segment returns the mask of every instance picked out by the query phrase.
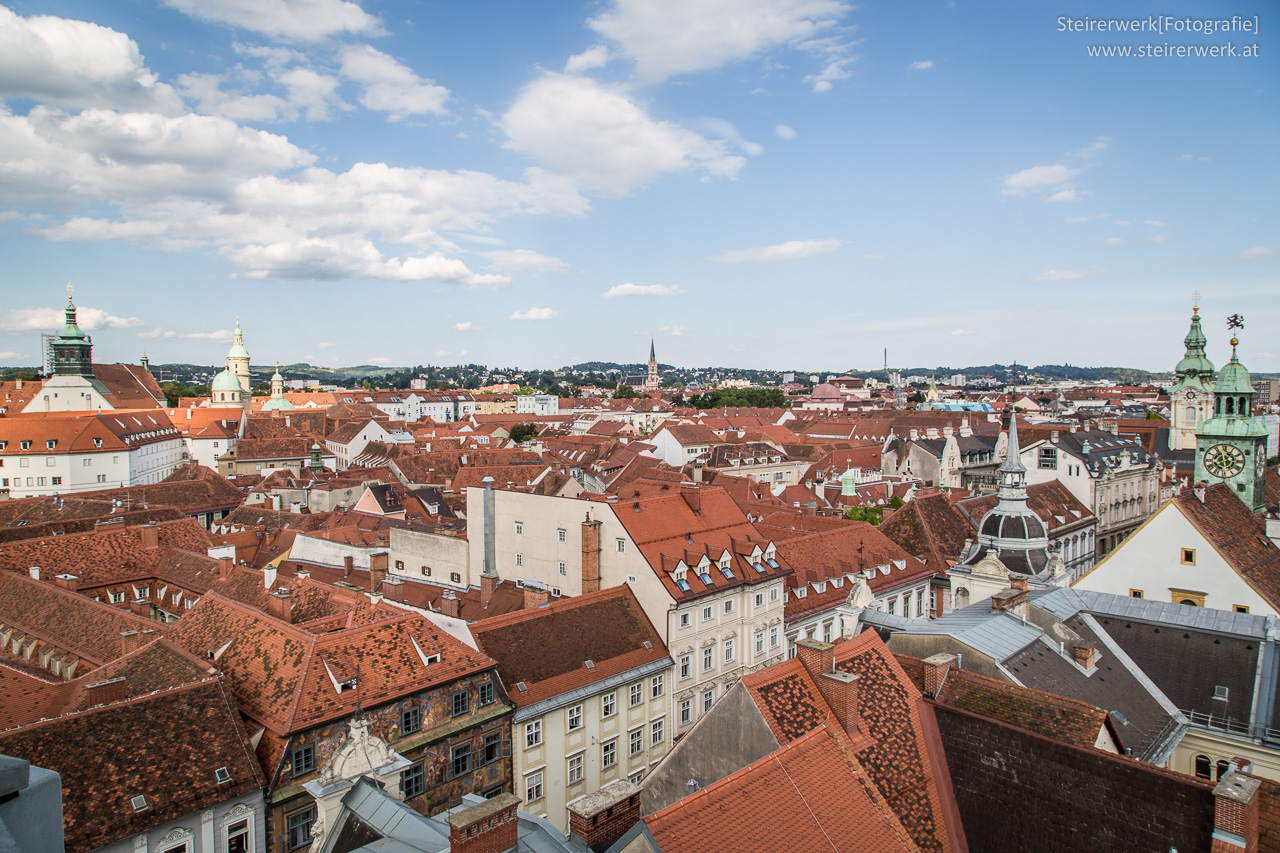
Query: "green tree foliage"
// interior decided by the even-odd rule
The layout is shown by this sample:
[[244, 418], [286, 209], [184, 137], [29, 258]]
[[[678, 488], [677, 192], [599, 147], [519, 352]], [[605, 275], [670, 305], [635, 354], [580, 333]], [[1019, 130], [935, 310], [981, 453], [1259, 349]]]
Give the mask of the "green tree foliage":
[[536, 424], [528, 423], [515, 425], [510, 432], [510, 439], [518, 443], [522, 443], [538, 436], [538, 428]]
[[749, 388], [742, 389], [729, 388], [712, 390], [703, 394], [688, 396], [686, 404], [699, 409], [707, 409], [727, 407], [740, 408], [786, 408], [785, 394], [781, 389]]
[[896, 510], [902, 508], [903, 502], [898, 496], [894, 495], [891, 498], [888, 504], [889, 508]]
[[180, 398], [205, 397], [210, 396], [210, 387], [206, 385], [189, 385], [184, 383], [171, 381], [162, 383], [160, 386], [169, 407], [178, 407]]
[[847, 509], [844, 514], [846, 519], [865, 522], [875, 525], [880, 525], [883, 515], [882, 510], [876, 508], [855, 506]]
[[613, 399], [635, 399], [639, 397], [636, 391], [630, 385], [618, 385], [613, 394]]

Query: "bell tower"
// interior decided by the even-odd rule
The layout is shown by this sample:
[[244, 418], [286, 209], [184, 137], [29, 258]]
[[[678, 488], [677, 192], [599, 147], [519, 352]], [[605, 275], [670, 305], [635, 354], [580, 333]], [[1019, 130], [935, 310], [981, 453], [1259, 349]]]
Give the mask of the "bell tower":
[[[1196, 446], [1196, 432], [1199, 426], [1212, 416], [1212, 395], [1214, 387], [1214, 366], [1205, 353], [1206, 338], [1201, 329], [1197, 303], [1193, 308], [1190, 329], [1184, 340], [1185, 354], [1175, 369], [1176, 381], [1170, 389], [1171, 425], [1169, 433], [1169, 450], [1192, 449]], [[1198, 292], [1195, 297], [1198, 304]]]
[[[1267, 430], [1263, 421], [1253, 415], [1254, 390], [1248, 370], [1239, 362], [1237, 352], [1239, 339], [1232, 336], [1232, 358], [1219, 374], [1214, 388], [1212, 416], [1202, 424], [1196, 432], [1195, 481], [1210, 484], [1227, 483], [1239, 499], [1256, 514], [1265, 508], [1264, 492]], [[1239, 314], [1228, 317], [1228, 330], [1242, 329], [1245, 323]]]

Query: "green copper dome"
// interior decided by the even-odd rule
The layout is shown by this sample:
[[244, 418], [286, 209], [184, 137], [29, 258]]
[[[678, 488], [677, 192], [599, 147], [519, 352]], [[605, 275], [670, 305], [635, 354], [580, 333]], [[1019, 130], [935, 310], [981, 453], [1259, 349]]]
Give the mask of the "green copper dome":
[[65, 324], [63, 329], [59, 335], [59, 339], [64, 342], [72, 343], [77, 341], [83, 342], [85, 338], [84, 334], [78, 326], [76, 316], [76, 308], [69, 297], [65, 312]]
[[262, 407], [262, 411], [293, 411], [296, 407], [289, 401], [281, 397], [272, 397], [265, 402]]
[[239, 380], [233, 372], [224, 369], [214, 377], [211, 386], [211, 392], [242, 392], [242, 387]]
[[1254, 392], [1249, 371], [1239, 362], [1235, 352], [1235, 342], [1233, 338], [1233, 352], [1231, 360], [1220, 372], [1214, 389], [1216, 395], [1237, 395], [1246, 394], [1251, 396]]
[[1205, 348], [1207, 340], [1200, 326], [1200, 318], [1197, 307], [1193, 312], [1190, 329], [1184, 340], [1186, 351], [1184, 356], [1175, 369], [1176, 374], [1183, 376], [1191, 374], [1196, 374], [1206, 377], [1210, 376], [1214, 373], [1215, 367], [1205, 354]]

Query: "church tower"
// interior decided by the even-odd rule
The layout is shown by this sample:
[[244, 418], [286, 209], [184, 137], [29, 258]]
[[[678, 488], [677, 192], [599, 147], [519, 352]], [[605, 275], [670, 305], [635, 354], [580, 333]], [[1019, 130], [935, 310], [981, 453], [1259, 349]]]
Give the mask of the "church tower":
[[660, 380], [653, 341], [651, 338], [651, 350], [648, 363], [647, 375], [645, 382], [645, 391], [649, 393], [659, 392], [660, 388]]
[[243, 344], [243, 335], [238, 316], [234, 333], [234, 343], [228, 354], [226, 363], [227, 367], [238, 379], [242, 389], [246, 394], [251, 394], [249, 365], [250, 361], [249, 353]]
[[65, 315], [65, 326], [51, 344], [53, 352], [53, 371], [55, 376], [74, 376], [93, 380], [92, 361], [92, 341], [82, 332], [77, 323], [77, 311], [69, 292]]
[[249, 364], [250, 356], [243, 344], [243, 334], [237, 317], [233, 345], [228, 352], [225, 369], [215, 376], [211, 384], [211, 406], [239, 406], [246, 410], [250, 410], [252, 403], [252, 392], [250, 386]]
[[[1212, 485], [1220, 482], [1227, 483], [1252, 512], [1260, 512], [1265, 508], [1264, 494], [1266, 447], [1268, 432], [1262, 419], [1253, 416], [1253, 401], [1254, 391], [1248, 370], [1239, 362], [1237, 354], [1238, 338], [1232, 337], [1232, 358], [1219, 374], [1213, 392], [1212, 417], [1202, 423], [1196, 434], [1195, 481]], [[1229, 328], [1243, 328], [1242, 318], [1236, 315], [1228, 319]]]
[[1193, 449], [1197, 446], [1196, 433], [1199, 426], [1211, 417], [1212, 396], [1214, 388], [1214, 366], [1205, 353], [1206, 338], [1201, 329], [1198, 305], [1193, 307], [1190, 330], [1184, 340], [1185, 354], [1175, 369], [1176, 381], [1170, 389], [1171, 423], [1169, 434], [1169, 450]]

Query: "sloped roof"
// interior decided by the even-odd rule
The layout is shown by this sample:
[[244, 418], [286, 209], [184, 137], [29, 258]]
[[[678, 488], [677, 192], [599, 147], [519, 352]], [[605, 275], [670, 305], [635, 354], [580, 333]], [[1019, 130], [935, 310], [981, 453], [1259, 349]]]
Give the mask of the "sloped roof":
[[0, 569], [26, 574], [31, 567], [40, 566], [47, 575], [68, 574], [78, 576], [80, 589], [123, 579], [155, 575], [166, 548], [206, 555], [209, 541], [206, 531], [192, 517], [179, 520], [158, 522], [154, 527], [158, 544], [151, 550], [143, 544], [143, 527], [118, 527], [114, 525], [89, 532], [7, 543], [0, 550]]
[[893, 513], [881, 526], [882, 532], [909, 553], [920, 556], [937, 572], [945, 572], [959, 556], [967, 539], [974, 535], [971, 527], [945, 494], [939, 493], [915, 498]]
[[1199, 500], [1192, 490], [1174, 499], [1177, 506], [1203, 536], [1210, 541], [1232, 567], [1276, 610], [1280, 610], [1280, 549], [1268, 539], [1262, 519], [1252, 513], [1224, 482], [1205, 488], [1203, 501]]

